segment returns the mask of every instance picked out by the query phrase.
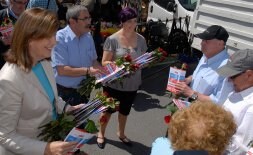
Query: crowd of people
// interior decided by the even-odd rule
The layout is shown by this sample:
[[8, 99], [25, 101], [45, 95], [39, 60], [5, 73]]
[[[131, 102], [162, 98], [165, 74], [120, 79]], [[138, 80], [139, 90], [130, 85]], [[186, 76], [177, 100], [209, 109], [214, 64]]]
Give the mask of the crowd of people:
[[[106, 39], [103, 46], [103, 61], [99, 62], [93, 38], [90, 31], [91, 16], [88, 8], [82, 5], [74, 5], [68, 8], [66, 15], [67, 26], [59, 30], [59, 21], [57, 15], [57, 6], [55, 0], [50, 0], [46, 3], [38, 0], [8, 0], [7, 7], [0, 10], [0, 26], [7, 20], [9, 25], [13, 27], [13, 32], [6, 35], [1, 34], [0, 43], [0, 68], [0, 154], [7, 155], [17, 154], [56, 155], [65, 155], [74, 148], [77, 143], [60, 141], [50, 142], [41, 141], [37, 137], [40, 131], [39, 127], [49, 121], [57, 119], [57, 113], [63, 110], [69, 111], [80, 108], [80, 104], [87, 103], [89, 99], [85, 96], [81, 96], [77, 91], [78, 85], [89, 76], [94, 76], [98, 73], [105, 73], [103, 66], [112, 63], [118, 58], [128, 54], [134, 59], [147, 51], [147, 46], [145, 38], [135, 31], [137, 24], [137, 11], [132, 7], [123, 7], [118, 16], [121, 24], [121, 29]], [[251, 100], [253, 95], [253, 49], [242, 49], [229, 56], [225, 46], [230, 35], [225, 28], [219, 25], [212, 25], [203, 32], [194, 35], [202, 40], [201, 45], [202, 57], [192, 76], [187, 77], [185, 81], [176, 83], [177, 95], [186, 97], [188, 101], [192, 102], [190, 106], [178, 111], [173, 115], [168, 128], [168, 137], [159, 137], [152, 143], [151, 155], [205, 154], [218, 155], [226, 154], [233, 155], [244, 155], [248, 150], [248, 145], [253, 139], [253, 126], [250, 122], [253, 115], [253, 104]], [[141, 69], [119, 82], [103, 85], [103, 91], [110, 96], [120, 101], [118, 112], [118, 129], [116, 134], [121, 142], [129, 147], [133, 145], [130, 139], [125, 134], [127, 119], [141, 83]], [[112, 114], [117, 111], [109, 109], [99, 116], [106, 120], [100, 127], [96, 140], [98, 147], [104, 149], [106, 142], [106, 128]], [[64, 109], [66, 102], [70, 104]]]

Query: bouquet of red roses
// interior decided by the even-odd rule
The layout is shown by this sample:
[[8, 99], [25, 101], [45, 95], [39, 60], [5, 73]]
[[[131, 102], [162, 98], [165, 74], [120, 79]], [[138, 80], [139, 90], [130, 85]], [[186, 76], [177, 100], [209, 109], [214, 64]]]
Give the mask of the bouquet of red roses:
[[109, 83], [117, 79], [120, 79], [130, 75], [134, 73], [139, 69], [146, 67], [146, 66], [154, 64], [158, 62], [164, 61], [168, 55], [167, 52], [160, 48], [159, 48], [149, 53], [145, 53], [135, 59], [132, 58], [130, 54], [127, 54], [115, 60], [115, 63], [112, 63], [105, 66], [105, 70], [107, 70], [109, 74], [103, 75], [100, 74], [96, 76], [96, 83], [100, 83], [100, 82], [104, 84], [107, 83]]
[[81, 95], [85, 95], [88, 98], [91, 92], [94, 88], [97, 89], [101, 88], [103, 84], [108, 83], [110, 83], [116, 80], [120, 81], [124, 78], [134, 73], [139, 69], [148, 66], [152, 65], [158, 62], [164, 61], [168, 56], [167, 52], [165, 51], [161, 48], [158, 48], [153, 51], [149, 53], [145, 53], [135, 59], [132, 58], [130, 54], [127, 54], [115, 60], [115, 63], [111, 63], [106, 65], [104, 68], [105, 71], [107, 71], [107, 74], [96, 74], [94, 78], [88, 75], [86, 77], [80, 84], [78, 90], [78, 91]]
[[[105, 94], [98, 92], [93, 100], [84, 105], [78, 109], [73, 111], [70, 113], [64, 113], [60, 114], [56, 120], [53, 120], [46, 124], [40, 127], [41, 131], [41, 133], [37, 136], [44, 141], [50, 142], [52, 141], [65, 140], [69, 139], [67, 135], [73, 130], [77, 132], [76, 128], [77, 129], [83, 133], [85, 138], [86, 134], [90, 135], [87, 137], [91, 138], [90, 134], [91, 135], [94, 135], [98, 130], [93, 120], [88, 119], [93, 115], [98, 114], [106, 110], [110, 107], [114, 109], [118, 107], [119, 103], [119, 101], [118, 101], [113, 98], [109, 97]], [[84, 141], [86, 142], [89, 140], [87, 139]]]

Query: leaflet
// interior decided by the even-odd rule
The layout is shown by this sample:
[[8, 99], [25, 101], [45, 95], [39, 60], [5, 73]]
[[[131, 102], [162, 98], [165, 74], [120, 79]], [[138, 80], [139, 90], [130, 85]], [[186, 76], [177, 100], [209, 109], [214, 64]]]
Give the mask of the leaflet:
[[79, 129], [75, 127], [74, 127], [66, 137], [64, 141], [69, 142], [78, 142], [78, 143], [72, 151], [68, 153], [73, 153], [77, 151], [79, 149], [86, 143], [94, 136], [94, 134], [88, 133], [84, 130]]
[[178, 82], [183, 81], [185, 80], [185, 76], [186, 72], [185, 70], [178, 69], [174, 67], [170, 67], [170, 70], [168, 80], [167, 87], [166, 91], [167, 90], [171, 92], [176, 93], [177, 91], [175, 87], [175, 84]]

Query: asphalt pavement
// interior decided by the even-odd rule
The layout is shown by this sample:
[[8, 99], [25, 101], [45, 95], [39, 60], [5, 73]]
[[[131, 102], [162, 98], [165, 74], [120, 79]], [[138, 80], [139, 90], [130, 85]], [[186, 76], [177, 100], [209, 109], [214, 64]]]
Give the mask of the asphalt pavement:
[[167, 113], [166, 106], [170, 101], [170, 94], [166, 90], [167, 79], [168, 79], [169, 68], [168, 64], [165, 64], [150, 68], [148, 68], [143, 70], [143, 82], [138, 93], [131, 110], [130, 114], [128, 118], [126, 127], [125, 134], [131, 140], [133, 144], [131, 147], [127, 146], [121, 142], [118, 138], [116, 134], [117, 130], [117, 113], [113, 114], [107, 128], [105, 136], [106, 138], [106, 144], [104, 149], [98, 148], [96, 142], [96, 135], [86, 144], [81, 149], [90, 155], [149, 155], [151, 151], [152, 142], [158, 137], [164, 136], [166, 132], [167, 127], [165, 123], [163, 118]]

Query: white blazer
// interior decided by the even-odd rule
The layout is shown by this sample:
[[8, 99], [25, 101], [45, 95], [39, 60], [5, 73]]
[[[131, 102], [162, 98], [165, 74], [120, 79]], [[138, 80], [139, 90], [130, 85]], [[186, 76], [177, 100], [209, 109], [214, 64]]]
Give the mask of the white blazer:
[[[38, 129], [38, 127], [50, 121], [52, 117], [52, 106], [50, 102], [47, 94], [44, 90], [40, 83], [35, 74], [31, 70], [28, 74], [22, 70], [15, 64], [6, 63], [0, 72], [0, 149], [1, 155], [11, 155], [15, 154], [30, 155], [44, 155], [44, 151], [47, 143], [42, 141], [38, 140], [37, 136], [40, 132]], [[56, 107], [58, 112], [61, 112], [64, 106], [64, 102], [58, 98], [57, 90], [53, 72], [50, 61], [45, 60], [41, 62], [47, 76], [53, 89], [56, 100]]]

